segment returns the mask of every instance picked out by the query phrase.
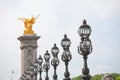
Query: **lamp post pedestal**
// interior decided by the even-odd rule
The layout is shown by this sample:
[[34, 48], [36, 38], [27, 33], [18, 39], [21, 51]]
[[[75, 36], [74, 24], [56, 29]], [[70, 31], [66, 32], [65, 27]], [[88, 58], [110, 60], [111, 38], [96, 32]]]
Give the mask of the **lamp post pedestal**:
[[82, 75], [81, 79], [84, 80], [90, 80], [91, 76], [89, 75]]
[[83, 57], [84, 61], [84, 67], [82, 69], [82, 74], [83, 72], [82, 79], [83, 80], [90, 80], [91, 76], [89, 74], [89, 69], [87, 65], [87, 56], [85, 56]]
[[48, 73], [48, 69], [46, 69], [46, 75], [45, 80], [49, 80]]
[[65, 65], [66, 69], [64, 73], [65, 78], [62, 80], [71, 80], [71, 78], [69, 78], [70, 74], [68, 70], [68, 62], [65, 62]]
[[39, 80], [42, 80], [42, 75], [41, 77], [42, 71], [40, 69], [39, 73], [39, 77], [40, 75]]
[[71, 78], [65, 78], [62, 80], [71, 80]]

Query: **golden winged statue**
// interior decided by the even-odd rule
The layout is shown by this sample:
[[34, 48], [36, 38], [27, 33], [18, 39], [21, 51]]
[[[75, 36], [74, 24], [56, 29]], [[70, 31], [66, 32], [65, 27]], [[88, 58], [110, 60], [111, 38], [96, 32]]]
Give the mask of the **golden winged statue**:
[[28, 19], [30, 18], [17, 18], [20, 20], [24, 22], [25, 30], [24, 29], [24, 34], [35, 34], [33, 30], [32, 31], [32, 26], [35, 22], [35, 21], [39, 15], [35, 17], [33, 15], [32, 18]]

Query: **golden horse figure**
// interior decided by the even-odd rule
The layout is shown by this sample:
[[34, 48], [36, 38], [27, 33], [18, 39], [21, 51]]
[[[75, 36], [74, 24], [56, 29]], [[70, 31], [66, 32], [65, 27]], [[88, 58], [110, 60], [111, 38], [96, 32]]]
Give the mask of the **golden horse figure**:
[[32, 18], [28, 19], [29, 18], [17, 18], [20, 20], [24, 22], [25, 30], [24, 29], [24, 34], [35, 34], [33, 30], [32, 31], [32, 26], [35, 22], [35, 21], [39, 15], [35, 17], [33, 15]]

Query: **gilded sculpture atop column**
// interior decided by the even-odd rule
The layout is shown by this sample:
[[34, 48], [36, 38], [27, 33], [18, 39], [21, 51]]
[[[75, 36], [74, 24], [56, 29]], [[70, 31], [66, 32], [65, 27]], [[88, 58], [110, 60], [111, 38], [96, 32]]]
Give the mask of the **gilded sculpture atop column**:
[[33, 30], [32, 31], [32, 26], [35, 22], [35, 21], [39, 15], [35, 17], [33, 15], [32, 18], [17, 18], [20, 20], [24, 22], [25, 30], [24, 29], [24, 34], [35, 34]]

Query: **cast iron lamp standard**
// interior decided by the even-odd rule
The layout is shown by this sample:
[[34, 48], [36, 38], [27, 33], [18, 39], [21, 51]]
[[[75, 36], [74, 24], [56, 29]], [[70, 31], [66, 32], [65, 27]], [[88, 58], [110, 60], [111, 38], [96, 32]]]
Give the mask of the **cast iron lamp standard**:
[[44, 55], [45, 62], [43, 66], [44, 71], [45, 69], [46, 75], [45, 80], [49, 80], [48, 73], [49, 67], [50, 69], [50, 65], [49, 58], [50, 60], [50, 55], [47, 50], [46, 53]]
[[34, 68], [35, 80], [37, 80], [37, 76], [38, 70], [38, 63], [37, 59], [36, 59], [33, 65], [34, 65]]
[[69, 50], [70, 44], [71, 46], [71, 40], [70, 42], [69, 37], [68, 39], [66, 33], [64, 36], [64, 40], [63, 38], [61, 42], [61, 46], [62, 46], [64, 51], [62, 55], [62, 61], [66, 62], [65, 63], [65, 67], [66, 67], [64, 74], [65, 78], [62, 80], [71, 80], [71, 78], [69, 78], [70, 74], [68, 70], [68, 63], [72, 58], [72, 56]]
[[54, 71], [53, 80], [57, 80], [57, 76], [58, 77], [56, 73], [57, 66], [59, 65], [59, 61], [58, 56], [59, 51], [58, 46], [57, 48], [55, 43], [54, 46], [51, 50], [51, 52], [53, 56], [53, 57], [51, 61], [51, 65], [54, 67]]
[[27, 80], [27, 75], [25, 74], [23, 74], [20, 78], [19, 80]]
[[39, 71], [40, 78], [39, 76], [39, 80], [43, 80], [42, 79], [41, 75], [43, 70], [42, 67], [43, 60], [41, 56], [41, 54], [37, 60], [35, 60], [34, 65], [34, 71], [33, 69], [35, 76], [35, 80], [37, 80], [37, 75]]
[[38, 64], [39, 64], [38, 68], [39, 76], [39, 80], [42, 80], [41, 73], [42, 75], [43, 67], [42, 66], [43, 60], [41, 56], [41, 54], [38, 59]]
[[29, 73], [29, 70], [27, 69], [24, 74], [23, 74], [19, 80], [31, 80], [31, 77]]
[[82, 80], [90, 80], [89, 69], [87, 65], [87, 58], [89, 57], [87, 57], [92, 51], [92, 43], [90, 39], [89, 38], [90, 35], [92, 31], [90, 26], [88, 25], [87, 24], [86, 20], [84, 20], [83, 23], [84, 24], [80, 26], [78, 31], [80, 38], [81, 36], [80, 48], [78, 45], [78, 53], [82, 55], [83, 55], [84, 62], [84, 66], [82, 70], [83, 75], [82, 76]]
[[29, 70], [31, 71], [29, 71], [31, 78], [31, 80], [33, 80], [33, 76], [35, 75], [34, 71], [34, 67], [35, 68], [33, 64], [31, 64]]

